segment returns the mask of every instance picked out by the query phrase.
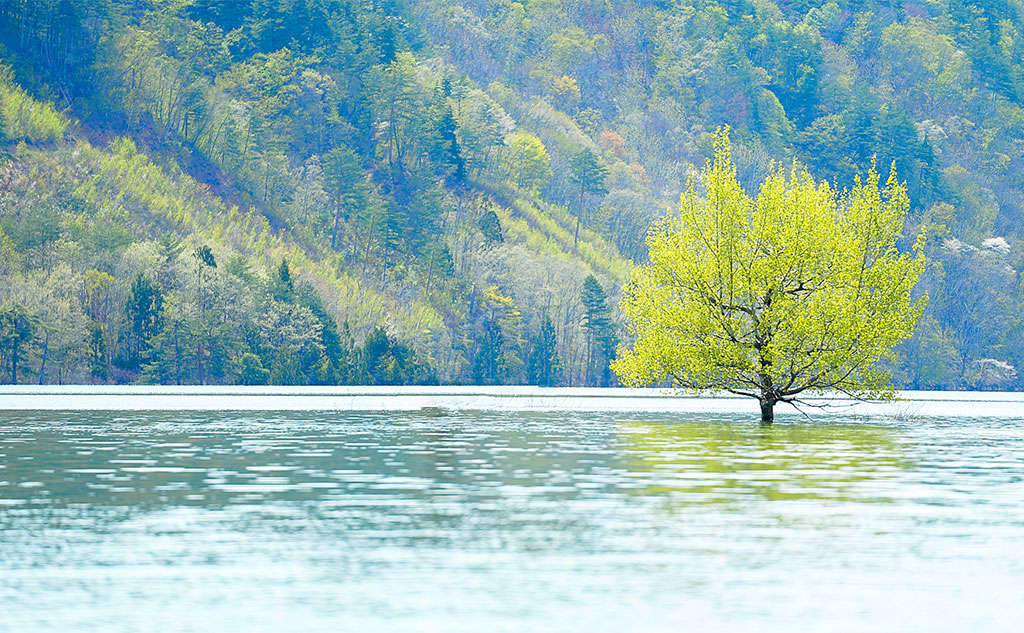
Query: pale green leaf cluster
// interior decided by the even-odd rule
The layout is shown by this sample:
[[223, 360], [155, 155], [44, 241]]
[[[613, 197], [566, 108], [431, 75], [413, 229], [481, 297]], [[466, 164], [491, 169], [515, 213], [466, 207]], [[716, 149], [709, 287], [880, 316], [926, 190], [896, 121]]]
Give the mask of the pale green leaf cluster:
[[724, 390], [772, 401], [791, 401], [805, 391], [839, 391], [868, 398], [892, 396], [887, 375], [877, 367], [893, 346], [910, 337], [928, 298], [913, 299], [911, 292], [926, 264], [920, 238], [909, 254], [896, 249], [909, 203], [904, 186], [892, 174], [882, 189], [874, 169], [850, 190], [838, 193], [826, 182], [817, 183], [803, 168], [777, 169], [766, 178], [756, 199], [749, 197], [738, 183], [726, 131], [717, 135], [715, 159], [702, 171], [703, 197], [692, 180], [682, 199], [681, 211], [651, 228], [648, 238], [651, 262], [635, 270], [621, 304], [636, 340], [631, 349], [623, 350], [613, 367], [624, 383], [634, 387], [666, 381], [682, 388]]
[[53, 142], [62, 138], [70, 123], [69, 118], [59, 112], [50, 104], [36, 101], [12, 80], [13, 75], [9, 67], [0, 64], [0, 140], [19, 141], [24, 140], [35, 143]]

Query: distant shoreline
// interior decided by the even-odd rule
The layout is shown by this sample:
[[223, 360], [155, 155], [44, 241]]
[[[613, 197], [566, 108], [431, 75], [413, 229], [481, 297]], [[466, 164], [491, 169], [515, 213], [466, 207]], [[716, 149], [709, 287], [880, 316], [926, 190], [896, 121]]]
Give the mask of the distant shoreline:
[[[325, 387], [291, 386], [270, 387], [210, 386], [4, 385], [0, 387], [0, 411], [67, 410], [137, 411], [142, 410], [189, 411], [251, 410], [256, 411], [431, 411], [550, 411], [668, 413], [754, 413], [758, 409], [755, 400], [729, 394], [710, 396], [675, 394], [663, 389], [590, 388], [548, 388], [524, 386], [331, 386]], [[951, 417], [977, 416], [1024, 417], [1024, 392], [903, 391], [896, 402], [857, 402], [845, 397], [808, 399], [815, 405], [828, 404], [828, 408], [804, 407], [809, 414]], [[791, 407], [780, 407], [780, 415], [801, 415]]]

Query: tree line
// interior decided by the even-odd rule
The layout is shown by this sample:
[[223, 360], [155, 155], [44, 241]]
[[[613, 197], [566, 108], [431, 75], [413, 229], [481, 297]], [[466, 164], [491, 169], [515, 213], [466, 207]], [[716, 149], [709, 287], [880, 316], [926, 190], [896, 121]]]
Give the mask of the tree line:
[[[0, 210], [1, 224], [26, 271], [66, 261], [77, 277], [92, 269], [115, 275], [114, 262], [134, 242], [157, 241], [166, 234], [244, 255], [262, 272], [287, 258], [298, 276], [315, 282], [328, 312], [349, 327], [358, 346], [381, 323], [436, 370], [438, 381], [492, 380], [499, 366], [510, 381], [527, 380], [533, 341], [549, 321], [565, 384], [597, 384], [601, 379], [586, 305], [583, 286], [590, 275], [604, 289], [614, 322], [630, 263], [647, 259], [646, 228], [673, 210], [688, 176], [712, 154], [712, 131], [731, 124], [739, 182], [751, 190], [770, 172], [772, 161], [798, 160], [817, 178], [837, 183], [894, 161], [912, 202], [904, 240], [925, 229], [927, 265], [922, 282], [932, 298], [916, 336], [899, 348], [891, 369], [899, 384], [918, 387], [1017, 388], [1024, 354], [1014, 340], [1024, 320], [1021, 284], [1021, 143], [1022, 29], [1019, 8], [1002, 0], [972, 0], [965, 3], [677, 1], [673, 2], [360, 2], [356, 0], [117, 2], [27, 0], [0, 3], [0, 54], [9, 65], [0, 96], [7, 170], [35, 178], [53, 197], [12, 185], [26, 199]], [[129, 139], [154, 166], [123, 171], [122, 139]], [[56, 244], [105, 241], [113, 254], [79, 256]], [[55, 238], [31, 246], [28, 226]], [[152, 178], [175, 188], [173, 196], [141, 179]], [[74, 152], [95, 157], [96, 174]], [[482, 339], [493, 350], [477, 358]], [[135, 272], [114, 277], [129, 285]]]

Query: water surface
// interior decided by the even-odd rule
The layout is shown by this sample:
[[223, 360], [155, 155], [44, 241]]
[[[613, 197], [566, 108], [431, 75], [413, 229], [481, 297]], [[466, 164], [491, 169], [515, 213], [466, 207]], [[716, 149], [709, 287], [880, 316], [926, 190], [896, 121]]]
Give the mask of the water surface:
[[760, 428], [747, 417], [489, 412], [432, 415], [412, 413], [138, 412], [0, 412], [0, 631], [36, 632], [347, 631], [900, 631], [1019, 631], [1024, 618], [1024, 421], [1020, 418], [794, 418], [773, 428]]

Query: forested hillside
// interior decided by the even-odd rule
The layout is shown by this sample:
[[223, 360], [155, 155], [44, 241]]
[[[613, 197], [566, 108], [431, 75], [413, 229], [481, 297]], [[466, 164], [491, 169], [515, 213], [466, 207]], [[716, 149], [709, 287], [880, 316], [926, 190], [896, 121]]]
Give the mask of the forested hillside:
[[876, 161], [884, 174], [893, 163], [912, 196], [907, 241], [926, 230], [930, 303], [917, 333], [892, 362], [901, 386], [924, 388], [1020, 388], [1024, 315], [1020, 272], [1024, 267], [1024, 6], [1016, 0], [881, 2], [690, 1], [660, 2], [253, 0], [0, 0], [0, 380], [26, 382], [124, 382], [286, 384], [510, 383], [610, 385], [614, 380], [607, 367], [622, 334], [615, 304], [632, 262], [644, 260], [646, 227], [675, 208], [687, 180], [711, 153], [711, 133], [728, 124], [742, 181], [754, 187], [776, 162], [798, 162], [842, 188]]

